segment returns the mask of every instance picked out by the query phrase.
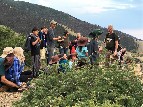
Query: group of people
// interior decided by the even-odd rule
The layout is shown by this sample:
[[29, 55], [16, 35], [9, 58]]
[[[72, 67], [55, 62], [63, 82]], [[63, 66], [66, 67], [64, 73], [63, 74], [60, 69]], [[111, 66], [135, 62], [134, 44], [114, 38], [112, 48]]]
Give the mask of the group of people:
[[[90, 33], [88, 37], [81, 36], [81, 34], [77, 32], [77, 37], [75, 40], [69, 41], [69, 32], [65, 31], [62, 36], [55, 36], [54, 31], [56, 27], [57, 23], [53, 19], [50, 23], [50, 28], [42, 27], [40, 31], [36, 26], [32, 30], [30, 43], [31, 49], [32, 73], [31, 71], [23, 72], [24, 67], [25, 63], [24, 64], [25, 57], [23, 53], [23, 49], [20, 47], [15, 47], [14, 49], [11, 47], [6, 47], [3, 51], [3, 53], [0, 58], [0, 75], [1, 79], [0, 83], [0, 87], [4, 85], [16, 88], [16, 89], [20, 87], [22, 83], [22, 82], [26, 82], [31, 78], [36, 78], [39, 76], [39, 72], [41, 64], [41, 60], [46, 59], [47, 59], [47, 65], [59, 64], [58, 72], [66, 72], [66, 69], [64, 65], [68, 66], [71, 70], [73, 66], [79, 67], [79, 68], [86, 64], [89, 64], [94, 65], [99, 57], [99, 55], [102, 51], [102, 46], [98, 46], [98, 40], [99, 36], [103, 33], [103, 31], [99, 29], [95, 29], [94, 31]], [[116, 58], [121, 62], [126, 51], [126, 49], [121, 47], [119, 42], [120, 42], [119, 38], [113, 31], [113, 26], [109, 24], [108, 28], [108, 32], [105, 39], [105, 47], [107, 50], [106, 60], [107, 64], [105, 65], [109, 66], [110, 55], [111, 56], [112, 54], [114, 58]], [[58, 43], [58, 46], [59, 52], [55, 52], [55, 44]], [[10, 63], [11, 60], [14, 63]]]

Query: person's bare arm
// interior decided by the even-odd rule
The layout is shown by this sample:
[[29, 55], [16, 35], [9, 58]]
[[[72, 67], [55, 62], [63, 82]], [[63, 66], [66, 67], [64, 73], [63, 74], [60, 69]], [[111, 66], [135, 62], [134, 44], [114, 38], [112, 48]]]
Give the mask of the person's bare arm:
[[62, 38], [60, 37], [59, 35], [57, 38], [53, 38], [53, 40], [58, 40]]
[[12, 82], [6, 79], [5, 76], [1, 76], [1, 81], [2, 83], [7, 85], [11, 87], [19, 88], [19, 86]]
[[115, 47], [114, 56], [118, 55], [117, 54], [118, 45], [118, 41], [115, 41]]
[[32, 44], [33, 46], [39, 42], [40, 40], [39, 36], [35, 42], [32, 42]]

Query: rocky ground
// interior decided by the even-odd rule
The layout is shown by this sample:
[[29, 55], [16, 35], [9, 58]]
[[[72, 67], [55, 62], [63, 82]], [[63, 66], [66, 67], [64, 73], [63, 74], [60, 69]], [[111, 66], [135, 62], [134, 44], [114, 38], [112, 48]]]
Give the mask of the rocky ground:
[[12, 103], [21, 99], [22, 93], [16, 92], [12, 93], [4, 92], [0, 92], [0, 107], [12, 107]]

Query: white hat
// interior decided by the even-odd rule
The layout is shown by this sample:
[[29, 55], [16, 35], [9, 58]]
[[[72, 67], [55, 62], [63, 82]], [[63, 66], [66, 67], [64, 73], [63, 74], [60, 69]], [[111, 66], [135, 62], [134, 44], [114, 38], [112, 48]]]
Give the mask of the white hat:
[[0, 57], [5, 58], [8, 54], [13, 53], [13, 48], [11, 47], [6, 47], [5, 49], [4, 47], [3, 53]]

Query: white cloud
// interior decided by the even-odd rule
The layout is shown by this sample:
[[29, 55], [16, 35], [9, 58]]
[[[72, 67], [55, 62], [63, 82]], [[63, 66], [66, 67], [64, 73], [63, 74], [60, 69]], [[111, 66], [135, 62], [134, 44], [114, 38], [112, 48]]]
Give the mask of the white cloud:
[[99, 13], [107, 11], [122, 9], [133, 8], [134, 6], [133, 4], [120, 2], [121, 1], [109, 0], [24, 0], [27, 1], [32, 2], [37, 4], [53, 8], [59, 10], [64, 11], [64, 12], [72, 14], [72, 13], [77, 14], [85, 14], [89, 13], [90, 14]]

